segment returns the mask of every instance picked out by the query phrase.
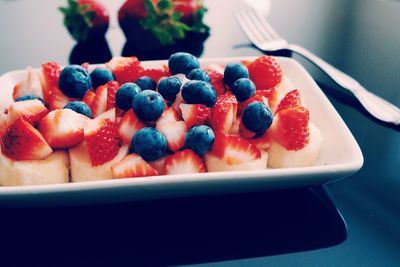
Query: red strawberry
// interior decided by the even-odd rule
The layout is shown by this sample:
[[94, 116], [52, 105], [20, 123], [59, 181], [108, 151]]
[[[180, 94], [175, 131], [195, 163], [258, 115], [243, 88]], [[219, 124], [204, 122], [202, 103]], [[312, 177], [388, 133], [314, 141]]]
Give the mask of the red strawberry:
[[252, 62], [248, 67], [250, 79], [255, 83], [257, 90], [261, 90], [270, 89], [274, 87], [281, 81], [282, 77], [282, 71], [280, 66], [277, 62], [274, 57], [266, 55], [261, 56]]
[[111, 121], [112, 122], [116, 123], [116, 112], [115, 108], [113, 108], [101, 114], [97, 117], [95, 118], [98, 119], [107, 119]]
[[132, 109], [129, 109], [123, 116], [119, 124], [118, 129], [119, 134], [125, 144], [130, 144], [133, 137], [135, 133], [146, 126], [143, 122], [141, 122]]
[[287, 108], [298, 107], [296, 106], [301, 106], [301, 103], [299, 91], [296, 89], [287, 93], [283, 99], [279, 103], [275, 113], [276, 113]]
[[65, 105], [72, 101], [72, 99], [64, 95], [62, 91], [57, 87], [53, 87], [49, 89], [48, 101], [49, 109], [51, 110], [60, 109], [64, 108]]
[[86, 142], [90, 159], [91, 159], [92, 166], [96, 166], [101, 165], [106, 162], [111, 160], [118, 154], [121, 143], [121, 140], [119, 136], [117, 127], [116, 127], [115, 123], [107, 119], [95, 119], [89, 121], [84, 128], [84, 139]]
[[204, 105], [200, 104], [187, 104], [181, 103], [179, 107], [181, 111], [183, 120], [184, 120], [188, 128], [191, 128], [192, 126], [206, 124], [206, 122], [210, 119], [211, 115], [211, 109]]
[[222, 95], [218, 96], [216, 104], [212, 109], [212, 112], [210, 122], [210, 126], [213, 128], [214, 132], [221, 132], [225, 134], [229, 133], [229, 132], [232, 127], [235, 118], [236, 118], [238, 106], [238, 103], [235, 96], [229, 91]]
[[288, 150], [299, 150], [303, 148], [309, 143], [309, 138], [310, 136], [308, 124], [309, 122], [309, 112], [306, 108], [302, 107], [292, 107], [279, 111], [277, 114], [278, 119], [277, 124], [273, 131], [273, 137]]
[[202, 2], [197, 0], [172, 0], [172, 2], [175, 7], [175, 11], [179, 12], [182, 14], [182, 18], [184, 19], [188, 19], [199, 10], [202, 6]]
[[168, 107], [170, 108], [165, 109], [163, 113], [162, 114], [158, 120], [157, 118], [156, 125], [160, 125], [166, 123], [176, 122], [180, 120], [181, 120], [179, 115], [172, 107]]
[[97, 88], [95, 93], [95, 97], [94, 97], [90, 106], [92, 112], [93, 118], [96, 118], [107, 110], [107, 106], [108, 90], [106, 85], [102, 85]]
[[[133, 17], [131, 18], [141, 19], [145, 18], [148, 16], [148, 12], [145, 7], [144, 2], [143, 0], [127, 0], [121, 7], [118, 12], [118, 17], [119, 21], [126, 18]], [[152, 0], [153, 3], [156, 3], [156, 1]]]
[[184, 174], [199, 173], [206, 172], [206, 167], [202, 159], [191, 150], [190, 149], [187, 149], [177, 152], [170, 156], [166, 158], [164, 168], [165, 166], [165, 174]]
[[230, 165], [250, 162], [261, 158], [260, 151], [253, 145], [246, 140], [237, 136], [233, 135], [225, 135], [221, 133], [216, 133], [215, 140], [211, 152], [214, 155], [222, 159]]
[[165, 174], [165, 170], [164, 165], [165, 167], [165, 161], [168, 156], [169, 155], [164, 155], [164, 156], [156, 160], [148, 162], [149, 165], [156, 170], [157, 170], [160, 175], [164, 175]]
[[187, 134], [188, 129], [184, 121], [176, 121], [178, 122], [158, 123], [155, 127], [164, 134], [167, 140], [167, 144], [169, 149], [174, 152], [180, 149], [184, 146], [186, 134]]
[[110, 69], [111, 69], [116, 79], [119, 83], [119, 84], [123, 84], [127, 82], [134, 82], [142, 76], [143, 68], [141, 65], [139, 60], [135, 57], [114, 57], [105, 65]]
[[166, 77], [171, 76], [171, 75], [167, 66], [164, 66], [163, 69], [157, 69], [153, 68], [145, 69], [142, 74], [142, 76], [147, 76], [151, 78], [158, 83], [158, 82], [162, 77]]
[[43, 100], [48, 104], [50, 92], [53, 87], [58, 87], [58, 82], [59, 76], [61, 72], [61, 68], [58, 64], [58, 63], [50, 61], [41, 65], [41, 78], [43, 94]]
[[2, 139], [1, 145], [3, 154], [13, 160], [38, 160], [43, 159], [52, 153], [52, 150], [38, 130], [34, 128], [31, 124], [20, 117], [8, 128]]
[[132, 153], [132, 154], [128, 155], [120, 161], [112, 165], [111, 168], [113, 178], [124, 178], [135, 177], [154, 176], [159, 175], [158, 171], [153, 168], [144, 160], [140, 156], [136, 154]]
[[38, 124], [38, 128], [41, 133], [46, 141], [53, 149], [68, 148], [76, 145], [80, 143], [84, 140], [84, 136], [83, 129], [85, 125], [89, 119], [87, 117], [80, 114], [72, 110], [68, 109], [56, 109], [47, 114]]
[[209, 76], [210, 80], [210, 82], [216, 91], [218, 96], [219, 96], [225, 93], [227, 89], [224, 82], [223, 68], [221, 73], [220, 71], [219, 71], [212, 66], [208, 66], [210, 67], [205, 68], [205, 70]]
[[114, 81], [110, 81], [104, 85], [107, 87], [107, 105], [106, 110], [108, 110], [115, 107], [116, 106], [115, 103], [116, 93], [119, 88], [120, 87], [118, 82]]
[[40, 100], [35, 99], [31, 100], [27, 100], [18, 102], [13, 102], [8, 111], [10, 123], [16, 120], [17, 118], [22, 117], [28, 122], [34, 125], [38, 122], [45, 116], [46, 116], [49, 111], [48, 110]]
[[6, 131], [10, 124], [10, 123], [9, 119], [8, 114], [2, 113], [0, 113], [0, 139]]
[[31, 67], [27, 67], [27, 74], [26, 79], [16, 84], [13, 89], [13, 98], [14, 100], [22, 96], [29, 95], [34, 95], [42, 98], [43, 97], [42, 93], [41, 82], [37, 73], [33, 71]]
[[85, 94], [82, 100], [84, 102], [90, 107], [92, 106], [94, 99], [96, 95], [95, 91], [91, 90], [88, 90]]
[[103, 5], [99, 2], [95, 0], [69, 0], [69, 5], [66, 7], [61, 7], [60, 10], [64, 15], [64, 23], [72, 37], [79, 42], [86, 42], [103, 38], [109, 26], [109, 15], [107, 11]]

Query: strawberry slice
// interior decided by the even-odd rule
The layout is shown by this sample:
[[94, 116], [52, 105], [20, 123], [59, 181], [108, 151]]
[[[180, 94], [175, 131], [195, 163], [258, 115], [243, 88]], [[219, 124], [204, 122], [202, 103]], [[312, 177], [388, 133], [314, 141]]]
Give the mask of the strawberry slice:
[[227, 91], [227, 87], [225, 85], [224, 81], [223, 68], [218, 68], [219, 66], [216, 67], [212, 66], [208, 66], [205, 70], [208, 75], [210, 79], [210, 82], [216, 91], [217, 95], [219, 96], [223, 94]]
[[181, 103], [179, 107], [181, 111], [183, 120], [184, 120], [188, 128], [190, 128], [196, 125], [201, 125], [206, 124], [206, 122], [210, 119], [211, 115], [211, 109], [208, 107], [204, 105], [200, 104], [187, 104]]
[[115, 123], [107, 119], [95, 119], [89, 121], [84, 128], [84, 139], [86, 142], [90, 159], [93, 166], [97, 166], [109, 161], [115, 157], [118, 153], [121, 144], [121, 140], [119, 136], [117, 127], [116, 127]]
[[42, 92], [42, 88], [40, 79], [37, 73], [33, 71], [32, 67], [28, 67], [27, 70], [27, 74], [26, 79], [16, 84], [13, 89], [13, 95], [12, 95], [14, 100], [22, 96], [29, 95], [34, 95], [43, 98]]
[[153, 161], [149, 161], [148, 164], [153, 168], [158, 171], [159, 175], [163, 175], [165, 174], [165, 170], [164, 165], [165, 167], [165, 161], [168, 156], [168, 154], [167, 154], [158, 159]]
[[264, 55], [259, 57], [251, 63], [248, 67], [249, 74], [250, 78], [255, 84], [257, 90], [271, 89], [281, 82], [283, 74], [282, 75], [282, 70], [280, 66], [273, 56]]
[[66, 96], [63, 93], [58, 87], [52, 87], [48, 92], [48, 97], [47, 95], [48, 101], [45, 103], [48, 103], [50, 111], [51, 110], [60, 109], [64, 108], [65, 105], [72, 101], [73, 101], [73, 99]]
[[96, 95], [95, 91], [94, 91], [90, 89], [90, 90], [87, 91], [83, 97], [82, 101], [85, 102], [90, 108], [93, 104], [93, 100], [94, 101]]
[[91, 108], [93, 115], [94, 118], [98, 117], [101, 114], [110, 109], [115, 108], [115, 102], [116, 92], [119, 88], [119, 83], [115, 81], [109, 81], [109, 82], [105, 84], [100, 86], [96, 89], [94, 97], [90, 92], [87, 96], [85, 93], [84, 99], [86, 96], [86, 101], [90, 103], [89, 107]]
[[0, 139], [3, 136], [10, 124], [10, 120], [9, 119], [8, 114], [2, 113], [0, 113]]
[[162, 114], [158, 120], [157, 118], [156, 125], [160, 125], [165, 123], [176, 122], [180, 120], [180, 117], [178, 113], [172, 107], [168, 107], [170, 108], [165, 109], [163, 113]]
[[256, 133], [248, 129], [247, 129], [242, 120], [240, 121], [239, 130], [239, 135], [243, 138], [248, 139], [252, 138], [256, 136]]
[[2, 139], [1, 147], [4, 155], [13, 160], [40, 160], [45, 158], [52, 153], [52, 150], [38, 130], [34, 128], [31, 124], [20, 117], [8, 128]]
[[58, 82], [61, 71], [61, 67], [55, 62], [52, 61], [42, 64], [41, 69], [41, 78], [43, 94], [43, 99], [47, 104], [49, 100], [50, 90], [54, 87], [58, 87]]
[[273, 137], [282, 145], [288, 150], [299, 150], [305, 147], [309, 142], [310, 134], [308, 125], [309, 121], [309, 112], [306, 108], [302, 107], [292, 107], [280, 111], [277, 113], [278, 119], [273, 131]]
[[134, 153], [128, 155], [120, 161], [112, 165], [111, 168], [112, 174], [114, 179], [123, 178], [135, 177], [154, 176], [159, 175], [158, 171], [152, 167], [143, 159], [138, 155]]
[[17, 118], [22, 117], [28, 122], [35, 126], [37, 122], [38, 122], [45, 116], [46, 116], [49, 111], [40, 100], [35, 99], [31, 100], [27, 100], [18, 102], [13, 102], [8, 111], [10, 123], [16, 120]]
[[116, 93], [119, 88], [120, 87], [118, 82], [116, 81], [110, 81], [104, 85], [107, 87], [107, 105], [106, 110], [109, 110], [115, 107], [116, 105], [115, 103]]
[[146, 126], [143, 122], [141, 122], [132, 109], [129, 109], [123, 116], [119, 124], [118, 129], [119, 134], [122, 139], [123, 143], [128, 144], [130, 144], [133, 137], [135, 133]]
[[225, 135], [221, 133], [216, 133], [215, 140], [211, 152], [214, 155], [222, 159], [227, 163], [231, 165], [245, 163], [253, 161], [261, 158], [261, 153], [256, 147], [246, 140], [237, 136], [233, 135]]
[[206, 172], [206, 167], [202, 159], [191, 150], [190, 149], [186, 149], [181, 151], [176, 152], [172, 155], [166, 158], [164, 168], [165, 166], [165, 174], [182, 174], [201, 173]]
[[296, 89], [287, 93], [284, 97], [279, 103], [275, 113], [276, 113], [287, 108], [298, 107], [296, 106], [301, 106], [301, 102], [300, 95], [299, 91]]
[[212, 112], [210, 122], [210, 126], [213, 128], [214, 132], [221, 132], [225, 134], [229, 133], [237, 114], [238, 107], [238, 103], [235, 96], [229, 91], [218, 97], [216, 104], [212, 109]]
[[110, 69], [111, 69], [116, 79], [119, 83], [119, 84], [123, 84], [127, 82], [134, 82], [142, 76], [143, 68], [141, 65], [139, 60], [135, 57], [114, 57], [105, 65]]
[[74, 111], [70, 109], [57, 109], [50, 112], [39, 122], [38, 127], [39, 130], [49, 145], [54, 149], [69, 148], [76, 145], [80, 143], [84, 140], [84, 136], [83, 129], [89, 118]]
[[159, 123], [156, 125], [156, 129], [162, 132], [165, 136], [167, 140], [167, 144], [169, 149], [174, 152], [180, 149], [184, 146], [186, 136], [188, 129], [185, 122], [183, 121], [178, 121], [176, 122], [163, 123]]
[[169, 71], [168, 66], [163, 66], [163, 69], [157, 69], [153, 68], [145, 69], [142, 74], [142, 76], [147, 76], [151, 78], [158, 83], [158, 82], [162, 77], [166, 77], [171, 76], [170, 72]]

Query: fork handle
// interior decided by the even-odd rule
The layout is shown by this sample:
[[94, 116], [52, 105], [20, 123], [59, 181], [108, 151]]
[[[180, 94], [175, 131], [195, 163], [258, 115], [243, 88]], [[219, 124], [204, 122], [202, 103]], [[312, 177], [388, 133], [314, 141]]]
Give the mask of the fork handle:
[[345, 89], [349, 91], [357, 98], [367, 111], [368, 111], [376, 118], [386, 122], [393, 123], [396, 125], [400, 125], [400, 109], [394, 105], [380, 97], [370, 92], [366, 89], [353, 78], [334, 67], [305, 48], [297, 45], [290, 45], [289, 49], [307, 59], [332, 78], [332, 80]]

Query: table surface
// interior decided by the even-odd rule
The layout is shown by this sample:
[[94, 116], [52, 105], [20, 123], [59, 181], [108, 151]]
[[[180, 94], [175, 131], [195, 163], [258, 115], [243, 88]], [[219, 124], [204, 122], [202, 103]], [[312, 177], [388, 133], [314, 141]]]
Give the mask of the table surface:
[[[202, 264], [222, 266], [397, 266], [400, 261], [400, 175], [400, 140], [399, 129], [378, 122], [369, 116], [352, 97], [340, 91], [324, 76], [305, 62], [299, 59], [319, 83], [354, 135], [364, 154], [365, 165], [357, 174], [340, 181], [320, 187], [206, 197], [198, 197], [91, 206], [55, 208], [0, 208], [1, 248], [0, 266], [35, 266], [162, 265], [183, 265]], [[283, 36], [312, 50], [333, 64], [356, 78], [369, 89], [400, 106], [399, 76], [400, 34], [398, 30], [400, 5], [394, 2], [362, 0], [352, 2], [304, 0], [294, 2], [272, 0], [270, 20]], [[69, 61], [87, 60], [64, 29], [61, 15], [56, 9], [67, 1], [44, 0], [36, 1], [21, 0], [17, 1], [0, 1], [0, 73], [23, 68], [28, 64], [35, 67], [50, 59], [66, 65]], [[251, 46], [235, 21], [234, 14], [240, 1], [205, 1], [209, 9], [206, 19], [213, 32], [204, 44], [202, 57], [261, 55], [261, 53]], [[107, 36], [107, 43], [99, 45], [101, 52], [91, 51], [90, 60], [98, 60], [131, 52], [125, 47], [125, 39], [114, 18]], [[115, 14], [121, 1], [103, 1]]]

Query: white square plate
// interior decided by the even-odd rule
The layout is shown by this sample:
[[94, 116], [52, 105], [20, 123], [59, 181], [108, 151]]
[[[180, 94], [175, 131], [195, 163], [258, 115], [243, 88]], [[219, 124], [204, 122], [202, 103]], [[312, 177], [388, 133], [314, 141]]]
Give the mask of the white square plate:
[[[360, 148], [349, 130], [332, 105], [305, 69], [296, 61], [290, 58], [277, 58], [284, 72], [300, 92], [310, 112], [312, 121], [321, 130], [324, 140], [319, 158], [315, 166], [289, 169], [271, 169], [255, 171], [225, 172], [183, 175], [167, 175], [163, 176], [75, 183], [54, 185], [24, 186], [18, 187], [0, 187], [0, 205], [73, 205], [87, 203], [105, 203], [143, 199], [150, 199], [183, 196], [257, 191], [306, 186], [322, 184], [350, 176], [359, 170], [363, 163], [363, 158]], [[22, 70], [7, 73], [0, 78], [0, 107], [6, 107], [13, 101], [11, 96], [13, 85], [25, 77], [26, 72]], [[199, 59], [203, 65], [216, 64], [226, 65], [227, 63], [243, 60], [251, 60], [255, 58], [217, 58], [215, 59]], [[159, 67], [168, 62], [164, 61], [148, 61], [142, 62], [145, 67]]]

